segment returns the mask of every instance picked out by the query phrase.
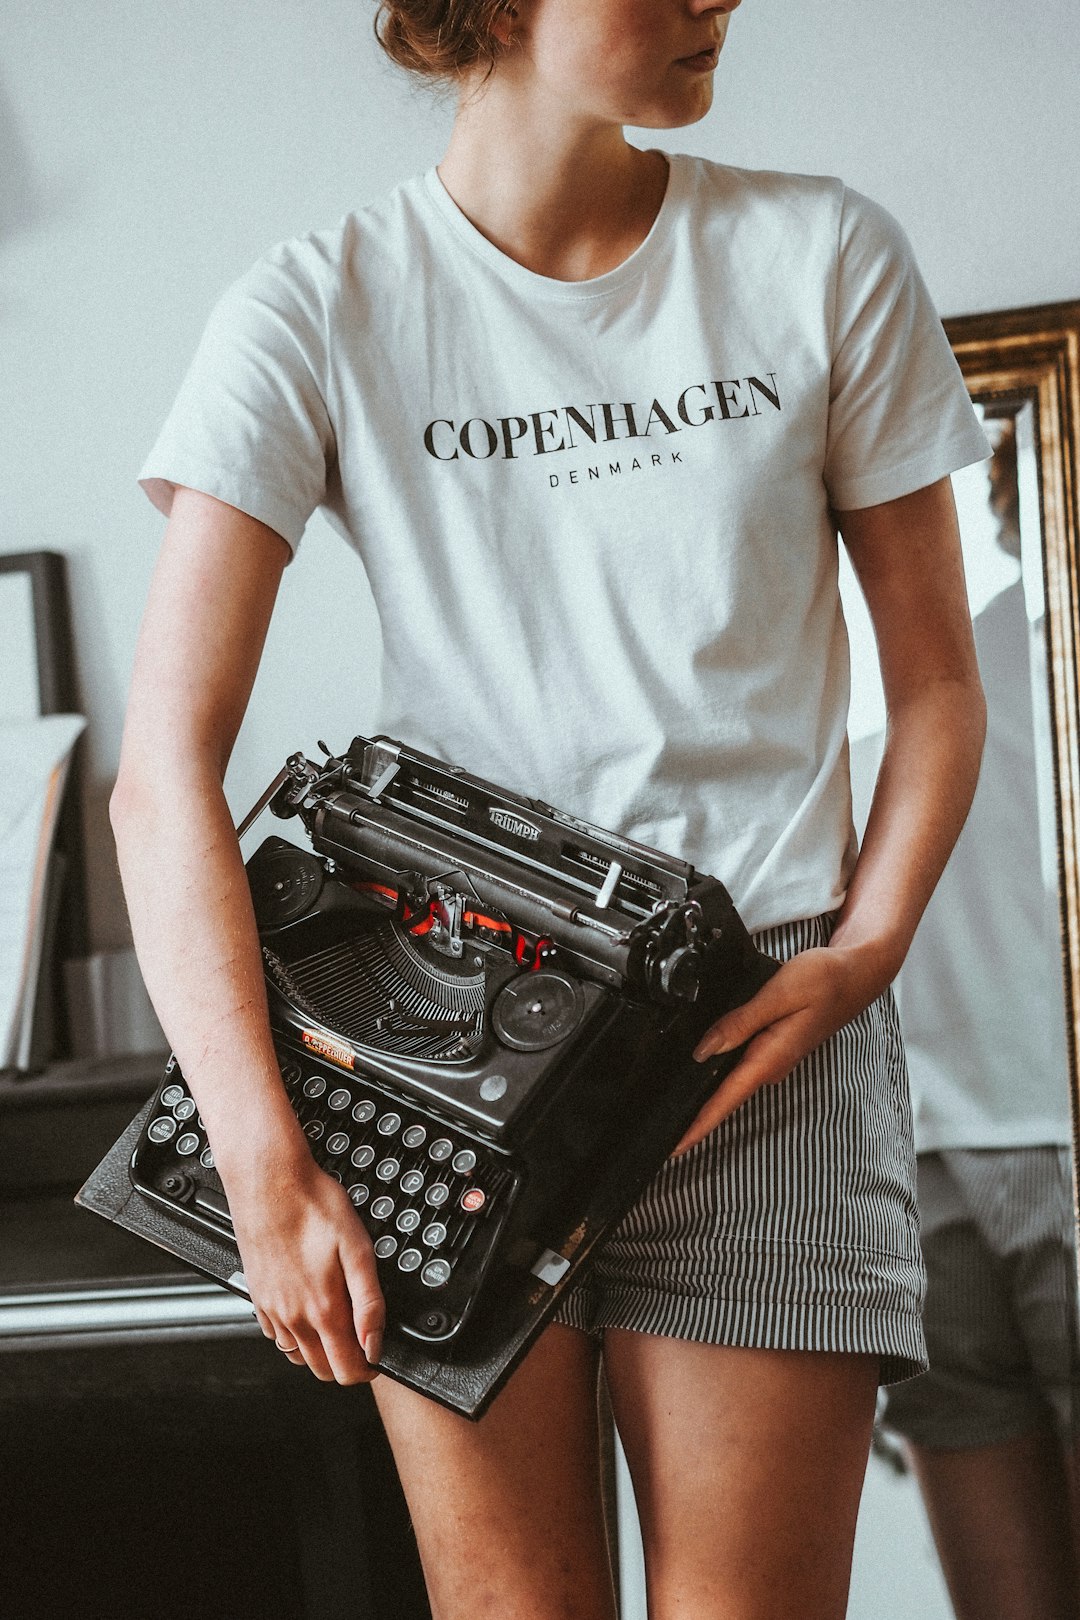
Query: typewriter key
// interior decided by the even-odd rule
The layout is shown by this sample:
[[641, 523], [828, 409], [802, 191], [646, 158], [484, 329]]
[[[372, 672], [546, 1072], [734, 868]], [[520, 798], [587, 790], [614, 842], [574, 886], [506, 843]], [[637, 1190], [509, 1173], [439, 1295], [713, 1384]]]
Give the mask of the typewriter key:
[[216, 1166], [212, 1151], [208, 1146], [200, 1155], [200, 1164], [207, 1169], [212, 1169]]
[[386, 1220], [392, 1215], [395, 1207], [394, 1200], [388, 1196], [382, 1195], [374, 1200], [371, 1205], [371, 1213], [373, 1218], [377, 1220]]
[[189, 1132], [180, 1136], [177, 1140], [175, 1146], [178, 1153], [185, 1156], [193, 1153], [200, 1147], [200, 1140], [197, 1134], [193, 1132]]
[[345, 1132], [335, 1132], [326, 1140], [326, 1150], [328, 1154], [336, 1156], [346, 1152], [350, 1145], [350, 1138]]
[[303, 1085], [303, 1095], [310, 1099], [316, 1099], [322, 1096], [327, 1088], [327, 1082], [320, 1076], [315, 1075], [308, 1078]]
[[150, 1140], [156, 1143], [163, 1143], [169, 1140], [175, 1135], [177, 1128], [176, 1121], [170, 1116], [161, 1116], [152, 1122], [148, 1129], [147, 1134]]
[[191, 1177], [184, 1173], [174, 1172], [165, 1176], [160, 1183], [161, 1190], [169, 1196], [179, 1202], [187, 1202], [194, 1188], [194, 1183]]
[[450, 1157], [454, 1150], [452, 1142], [445, 1138], [439, 1138], [431, 1143], [428, 1152], [431, 1159], [436, 1162], [441, 1162]]
[[377, 1258], [384, 1259], [392, 1257], [398, 1248], [398, 1240], [388, 1233], [375, 1241], [374, 1250]]
[[366, 1123], [373, 1118], [376, 1112], [375, 1104], [369, 1100], [363, 1100], [355, 1105], [352, 1111], [352, 1117], [359, 1123]]
[[424, 1186], [424, 1177], [420, 1171], [412, 1170], [402, 1175], [400, 1185], [402, 1192], [410, 1195], [419, 1191]]
[[399, 1161], [391, 1157], [380, 1162], [376, 1169], [375, 1174], [381, 1181], [388, 1182], [394, 1180], [398, 1174], [400, 1169]]
[[429, 1287], [435, 1288], [443, 1286], [448, 1282], [452, 1272], [452, 1268], [449, 1262], [442, 1258], [430, 1260], [423, 1268], [420, 1279]]
[[336, 1112], [340, 1112], [348, 1108], [351, 1100], [351, 1094], [347, 1089], [337, 1088], [327, 1097], [327, 1107]]
[[415, 1148], [421, 1146], [426, 1139], [426, 1129], [421, 1125], [411, 1125], [404, 1131], [403, 1142], [408, 1148]]
[[426, 1203], [432, 1207], [439, 1207], [447, 1201], [450, 1195], [449, 1187], [441, 1183], [435, 1183], [428, 1187], [424, 1195]]
[[462, 1175], [469, 1174], [475, 1167], [477, 1160], [476, 1153], [470, 1149], [463, 1149], [453, 1156], [452, 1167], [455, 1172]]
[[466, 1190], [461, 1199], [461, 1207], [468, 1213], [476, 1213], [481, 1209], [486, 1201], [486, 1195], [480, 1187], [473, 1187]]
[[414, 1248], [408, 1248], [401, 1253], [398, 1259], [398, 1268], [404, 1272], [411, 1272], [416, 1270], [422, 1265], [422, 1255], [420, 1251]]
[[388, 1112], [379, 1118], [376, 1128], [379, 1133], [385, 1136], [393, 1135], [400, 1129], [402, 1121], [400, 1115], [392, 1112]]
[[363, 1169], [372, 1163], [375, 1157], [375, 1149], [366, 1143], [355, 1149], [351, 1157], [351, 1162], [357, 1169]]
[[447, 1227], [441, 1222], [432, 1222], [424, 1230], [422, 1234], [422, 1240], [429, 1248], [438, 1248], [447, 1238]]
[[173, 1107], [184, 1098], [185, 1093], [183, 1087], [174, 1083], [165, 1087], [161, 1095], [162, 1104], [169, 1107]]
[[359, 1207], [366, 1203], [369, 1196], [369, 1189], [364, 1183], [357, 1183], [352, 1185], [348, 1189], [348, 1195], [355, 1207]]
[[412, 1208], [406, 1208], [398, 1215], [396, 1223], [398, 1230], [404, 1233], [409, 1233], [415, 1231], [421, 1223], [421, 1215], [418, 1209]]
[[310, 1140], [315, 1141], [320, 1140], [324, 1134], [325, 1127], [324, 1121], [315, 1119], [308, 1122], [304, 1127], [304, 1133]]
[[173, 1107], [173, 1113], [178, 1120], [185, 1121], [191, 1118], [196, 1113], [196, 1106], [194, 1100], [189, 1097], [180, 1099]]

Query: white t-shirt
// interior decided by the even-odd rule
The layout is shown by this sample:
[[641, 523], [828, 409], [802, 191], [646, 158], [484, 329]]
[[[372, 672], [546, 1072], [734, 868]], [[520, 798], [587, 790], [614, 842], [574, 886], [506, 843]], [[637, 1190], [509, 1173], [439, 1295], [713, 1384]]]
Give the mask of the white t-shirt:
[[920, 924], [897, 982], [899, 1011], [908, 1057], [918, 1150], [1011, 1147], [1071, 1143], [1062, 961], [1056, 892], [1044, 883], [1040, 847], [1034, 712], [1029, 637], [1043, 635], [1042, 621], [1030, 627], [1020, 581], [996, 596], [974, 620], [977, 655], [988, 702], [988, 728], [979, 782], [969, 817]]
[[567, 283], [537, 275], [508, 258], [468, 222], [432, 170], [346, 217], [337, 228], [279, 245], [223, 296], [141, 480], [163, 511], [177, 483], [207, 492], [265, 522], [294, 546], [317, 506], [363, 558], [384, 635], [381, 729], [472, 771], [686, 859], [725, 881], [750, 928], [829, 911], [841, 903], [854, 857], [847, 756], [848, 652], [837, 587], [837, 539], [830, 511], [877, 504], [919, 488], [989, 453], [958, 369], [902, 233], [886, 212], [833, 179], [743, 171], [673, 154], [665, 199], [648, 237], [622, 265], [596, 279]]

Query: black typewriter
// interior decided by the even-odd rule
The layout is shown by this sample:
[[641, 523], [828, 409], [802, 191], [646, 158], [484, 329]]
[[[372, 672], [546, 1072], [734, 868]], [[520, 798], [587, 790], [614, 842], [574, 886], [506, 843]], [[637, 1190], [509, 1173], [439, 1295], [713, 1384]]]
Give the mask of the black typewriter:
[[[342, 1184], [371, 1235], [387, 1306], [382, 1370], [458, 1411], [477, 1418], [533, 1341], [596, 1243], [622, 1215], [739, 1055], [693, 1063], [692, 1047], [716, 1017], [750, 997], [777, 966], [755, 949], [723, 885], [684, 863], [382, 737], [357, 737], [342, 757], [291, 757], [240, 829], [264, 809], [302, 826], [308, 847], [270, 836], [247, 862], [281, 1076], [317, 1164]], [[246, 1292], [226, 1199], [195, 1102], [173, 1058], [153, 1099], [78, 1195], [79, 1200], [240, 1293]]]

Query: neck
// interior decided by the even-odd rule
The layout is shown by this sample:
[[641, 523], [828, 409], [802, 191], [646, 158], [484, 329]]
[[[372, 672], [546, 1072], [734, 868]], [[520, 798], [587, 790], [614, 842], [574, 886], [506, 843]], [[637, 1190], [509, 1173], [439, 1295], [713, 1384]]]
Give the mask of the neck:
[[522, 105], [522, 96], [504, 94], [496, 77], [479, 95], [462, 99], [439, 175], [447, 191], [472, 224], [509, 257], [539, 274], [568, 281], [594, 278], [624, 261], [646, 237], [659, 209], [667, 182], [667, 164], [659, 152], [644, 152], [628, 144], [620, 126], [570, 122], [552, 116], [550, 100], [545, 108]]

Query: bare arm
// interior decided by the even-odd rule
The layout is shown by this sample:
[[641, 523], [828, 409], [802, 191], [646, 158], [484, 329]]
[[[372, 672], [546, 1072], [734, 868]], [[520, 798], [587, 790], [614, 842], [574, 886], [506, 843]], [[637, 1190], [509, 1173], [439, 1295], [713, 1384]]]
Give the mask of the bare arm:
[[143, 619], [111, 813], [137, 954], [156, 1010], [199, 1107], [232, 1211], [246, 1278], [265, 1333], [300, 1346], [300, 1356], [319, 1377], [350, 1383], [371, 1377], [381, 1341], [383, 1310], [369, 1240], [342, 1188], [317, 1168], [285, 1094], [270, 1035], [260, 950], [243, 864], [221, 782], [250, 695], [288, 550], [283, 539], [260, 523], [204, 494], [178, 489]]
[[975, 654], [951, 484], [947, 478], [896, 501], [839, 515], [840, 527], [869, 608], [877, 640], [887, 711], [885, 749], [861, 853], [828, 948], [806, 951], [790, 962], [748, 1003], [715, 1024], [696, 1049], [699, 1059], [749, 1041], [746, 1053], [686, 1133], [677, 1151], [687, 1150], [763, 1084], [779, 1082], [800, 1059], [874, 1000], [894, 978], [966, 817], [975, 790], [985, 730], [985, 707]]

